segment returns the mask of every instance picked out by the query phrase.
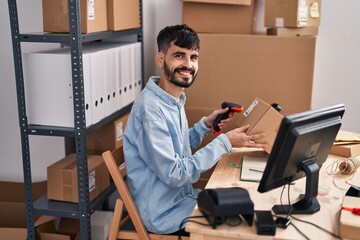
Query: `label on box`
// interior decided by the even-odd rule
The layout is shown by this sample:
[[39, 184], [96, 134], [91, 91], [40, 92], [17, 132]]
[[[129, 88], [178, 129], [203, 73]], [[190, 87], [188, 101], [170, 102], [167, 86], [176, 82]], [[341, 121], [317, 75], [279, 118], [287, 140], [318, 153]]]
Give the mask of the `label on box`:
[[89, 180], [88, 178], [89, 182], [89, 192], [93, 191], [95, 188], [96, 183], [95, 178], [95, 169], [93, 172], [92, 170], [89, 174]]
[[307, 0], [301, 0], [299, 1], [298, 12], [298, 25], [301, 26], [306, 26], [307, 24], [307, 14], [308, 16]]
[[310, 17], [313, 18], [318, 18], [320, 17], [319, 8], [319, 3], [317, 2], [315, 2], [311, 4], [310, 11]]
[[96, 0], [88, 0], [88, 20], [95, 20], [95, 6], [94, 1]]
[[116, 127], [116, 141], [118, 141], [122, 140], [124, 133], [124, 129], [123, 129], [124, 127], [122, 122], [119, 122]]
[[243, 113], [244, 117], [246, 117], [250, 114], [253, 109], [258, 103], [259, 102], [256, 98], [252, 103]]
[[284, 27], [284, 18], [276, 18], [275, 21], [275, 26], [280, 28], [283, 27]]

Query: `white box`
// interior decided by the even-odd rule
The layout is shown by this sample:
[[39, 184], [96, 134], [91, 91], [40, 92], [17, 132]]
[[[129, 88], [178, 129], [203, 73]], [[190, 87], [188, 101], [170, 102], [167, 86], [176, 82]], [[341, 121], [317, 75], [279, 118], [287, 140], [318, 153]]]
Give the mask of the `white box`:
[[107, 211], [100, 211], [96, 210], [91, 216], [91, 230], [92, 240], [105, 240], [108, 238], [110, 230], [112, 220], [113, 216], [113, 212]]

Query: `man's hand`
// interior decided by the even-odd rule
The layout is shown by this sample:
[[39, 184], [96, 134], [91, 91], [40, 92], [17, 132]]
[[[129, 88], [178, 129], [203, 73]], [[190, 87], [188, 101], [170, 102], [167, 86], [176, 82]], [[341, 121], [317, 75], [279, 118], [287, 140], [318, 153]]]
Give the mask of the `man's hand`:
[[244, 126], [240, 127], [232, 130], [226, 133], [226, 135], [230, 141], [232, 146], [235, 147], [243, 147], [262, 148], [266, 148], [268, 144], [265, 144], [255, 143], [257, 139], [259, 139], [265, 136], [265, 133], [261, 133], [252, 135], [248, 135], [244, 132], [249, 128], [249, 124]]
[[[204, 121], [205, 125], [209, 128], [211, 128], [213, 123], [218, 115], [222, 114], [228, 111], [228, 108], [223, 108], [214, 111], [209, 115], [206, 117], [205, 117]], [[234, 114], [234, 112], [230, 112], [229, 115], [230, 116], [226, 119], [221, 120], [221, 121], [218, 125], [220, 129], [221, 129], [226, 126], [226, 125], [232, 118]]]

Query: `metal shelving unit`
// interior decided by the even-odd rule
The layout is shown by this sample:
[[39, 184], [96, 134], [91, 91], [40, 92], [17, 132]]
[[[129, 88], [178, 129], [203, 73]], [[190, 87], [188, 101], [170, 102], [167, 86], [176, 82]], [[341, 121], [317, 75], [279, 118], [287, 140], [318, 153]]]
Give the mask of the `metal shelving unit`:
[[[86, 133], [100, 128], [117, 117], [131, 110], [131, 104], [121, 109], [97, 123], [86, 128], [82, 65], [82, 47], [83, 43], [106, 39], [132, 35], [137, 35], [137, 41], [143, 43], [142, 17], [142, 0], [139, 0], [140, 8], [140, 28], [114, 32], [103, 32], [88, 34], [81, 34], [80, 13], [80, 0], [68, 0], [69, 22], [70, 34], [35, 33], [23, 34], [19, 32], [19, 24], [16, 0], [8, 0], [8, 4], [12, 38], [18, 107], [19, 121], [21, 136], [21, 142], [23, 161], [23, 170], [26, 200], [26, 215], [28, 239], [35, 239], [34, 215], [40, 214], [61, 217], [79, 218], [80, 222], [80, 235], [82, 240], [86, 240], [91, 239], [91, 232], [90, 217], [93, 211], [105, 201], [116, 188], [113, 184], [104, 192], [91, 202], [89, 202], [88, 170], [87, 165]], [[21, 42], [36, 42], [57, 43], [69, 45], [71, 49], [71, 59], [74, 105], [73, 103], [74, 115], [74, 128], [66, 128], [62, 127], [33, 125], [28, 124], [26, 111], [24, 81], [23, 76]], [[77, 204], [55, 201], [49, 201], [46, 194], [34, 202], [32, 200], [32, 187], [31, 164], [29, 146], [29, 135], [60, 136], [74, 139], [77, 159], [78, 188], [79, 192], [79, 203]], [[143, 44], [142, 45], [142, 62], [143, 60]], [[143, 69], [142, 76], [144, 77]]]

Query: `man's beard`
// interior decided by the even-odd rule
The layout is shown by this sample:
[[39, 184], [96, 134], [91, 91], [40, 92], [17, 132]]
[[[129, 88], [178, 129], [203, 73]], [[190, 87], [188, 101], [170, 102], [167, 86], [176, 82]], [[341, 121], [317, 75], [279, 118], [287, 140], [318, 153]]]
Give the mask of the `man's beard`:
[[[171, 71], [165, 61], [164, 63], [164, 70], [165, 74], [168, 79], [168, 81], [172, 83], [177, 86], [181, 87], [186, 88], [190, 87], [194, 82], [197, 75], [194, 70], [186, 68], [187, 67], [175, 68], [173, 72], [171, 72]], [[177, 71], [181, 71], [182, 70], [191, 70], [191, 76], [190, 74], [189, 78], [183, 78], [182, 77], [183, 81], [176, 79], [175, 75]]]

